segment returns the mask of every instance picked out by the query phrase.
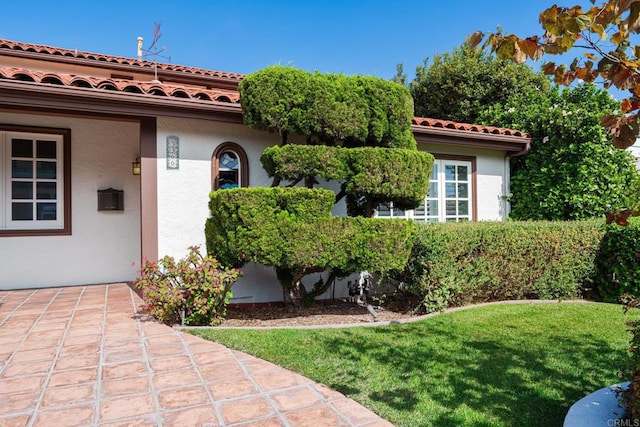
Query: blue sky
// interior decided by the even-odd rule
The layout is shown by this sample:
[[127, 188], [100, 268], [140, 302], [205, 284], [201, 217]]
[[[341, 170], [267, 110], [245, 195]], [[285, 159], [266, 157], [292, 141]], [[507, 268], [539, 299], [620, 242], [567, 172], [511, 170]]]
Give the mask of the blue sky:
[[277, 0], [267, 1], [191, 0], [67, 1], [49, 2], [30, 0], [8, 0], [3, 3], [0, 18], [0, 38], [125, 57], [135, 57], [137, 36], [145, 37], [145, 47], [152, 41], [154, 22], [162, 23], [160, 45], [173, 63], [216, 70], [246, 74], [274, 64], [289, 64], [305, 70], [351, 74], [363, 74], [389, 78], [395, 75], [396, 63], [403, 63], [410, 79], [423, 58], [450, 51], [462, 43], [467, 35], [477, 30], [492, 31], [500, 24], [506, 32], [527, 35], [541, 33], [537, 15], [554, 1], [482, 0], [427, 0], [419, 2], [400, 0], [343, 1], [325, 0], [309, 1]]

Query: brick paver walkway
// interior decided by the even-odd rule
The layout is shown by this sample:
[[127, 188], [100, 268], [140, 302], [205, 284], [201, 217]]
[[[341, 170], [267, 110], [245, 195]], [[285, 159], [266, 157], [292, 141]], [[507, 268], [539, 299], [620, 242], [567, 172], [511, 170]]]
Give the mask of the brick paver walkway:
[[102, 285], [17, 291], [0, 291], [0, 426], [241, 426], [391, 426], [388, 422], [343, 395], [299, 375], [257, 358], [141, 318], [136, 315], [141, 299], [125, 284]]

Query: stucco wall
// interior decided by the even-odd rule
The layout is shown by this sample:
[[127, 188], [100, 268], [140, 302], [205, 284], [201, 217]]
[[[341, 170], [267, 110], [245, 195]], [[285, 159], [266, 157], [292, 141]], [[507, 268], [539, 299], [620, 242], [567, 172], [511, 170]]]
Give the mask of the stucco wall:
[[[2, 266], [0, 277], [0, 289], [14, 289], [114, 282], [134, 279], [139, 267], [140, 255], [140, 178], [131, 174], [131, 163], [139, 154], [139, 124], [132, 122], [4, 113], [0, 114], [0, 123], [71, 129], [72, 221], [72, 236], [20, 237], [0, 237], [0, 258]], [[110, 187], [124, 191], [125, 210], [121, 212], [97, 212], [97, 190]]]
[[[159, 118], [158, 123], [158, 199], [159, 257], [168, 254], [181, 258], [188, 252], [187, 248], [192, 245], [198, 245], [205, 248], [204, 224], [209, 215], [208, 206], [208, 197], [211, 190], [211, 157], [217, 146], [225, 142], [233, 142], [241, 146], [247, 154], [249, 165], [249, 186], [269, 186], [271, 182], [264, 171], [259, 161], [260, 155], [265, 148], [278, 142], [277, 135], [252, 131], [244, 125], [189, 119]], [[179, 169], [168, 169], [166, 159], [166, 141], [168, 136], [177, 136], [179, 140]]]

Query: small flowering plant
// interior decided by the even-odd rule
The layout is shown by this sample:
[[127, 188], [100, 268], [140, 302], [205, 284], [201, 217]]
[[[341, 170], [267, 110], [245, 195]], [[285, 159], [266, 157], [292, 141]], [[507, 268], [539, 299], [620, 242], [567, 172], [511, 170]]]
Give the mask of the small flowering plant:
[[214, 325], [220, 323], [226, 314], [226, 306], [232, 296], [231, 287], [242, 275], [238, 269], [223, 268], [214, 256], [202, 256], [198, 246], [190, 246], [188, 255], [177, 262], [173, 257], [167, 256], [156, 262], [145, 261], [142, 266], [139, 277], [134, 281], [134, 286], [142, 291], [148, 313], [164, 323], [171, 324], [181, 323], [183, 325]]

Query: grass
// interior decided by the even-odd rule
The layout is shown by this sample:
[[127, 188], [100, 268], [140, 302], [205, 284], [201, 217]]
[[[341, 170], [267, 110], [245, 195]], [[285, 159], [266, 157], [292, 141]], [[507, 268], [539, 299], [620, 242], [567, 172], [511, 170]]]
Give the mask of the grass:
[[445, 314], [416, 323], [369, 328], [327, 329], [225, 330], [208, 329], [189, 332], [273, 362], [327, 385], [354, 399], [398, 426], [443, 426], [448, 425], [483, 426], [544, 426], [561, 425], [568, 408], [576, 401], [599, 388], [619, 382], [619, 370], [625, 357], [630, 338], [625, 325], [632, 315], [625, 316], [619, 305], [588, 303], [538, 303], [530, 304], [484, 306]]

